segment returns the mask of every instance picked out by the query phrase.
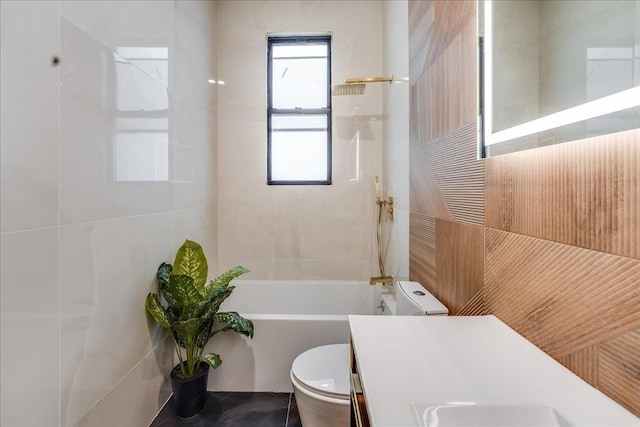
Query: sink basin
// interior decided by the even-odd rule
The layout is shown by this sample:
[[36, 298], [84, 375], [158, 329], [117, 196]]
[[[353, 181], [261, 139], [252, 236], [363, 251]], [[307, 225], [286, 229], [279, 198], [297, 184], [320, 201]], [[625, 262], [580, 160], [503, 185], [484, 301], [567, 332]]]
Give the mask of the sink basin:
[[417, 403], [412, 403], [421, 427], [466, 427], [470, 426], [481, 427], [541, 427], [570, 426], [551, 405], [505, 405], [479, 404], [472, 402], [454, 402], [437, 404], [429, 403]]

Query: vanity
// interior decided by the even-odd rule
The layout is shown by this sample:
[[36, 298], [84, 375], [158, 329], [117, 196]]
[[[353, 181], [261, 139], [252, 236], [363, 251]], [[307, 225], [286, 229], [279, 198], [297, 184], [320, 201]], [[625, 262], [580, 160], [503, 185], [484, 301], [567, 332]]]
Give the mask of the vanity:
[[349, 317], [351, 337], [352, 425], [377, 427], [426, 426], [540, 426], [640, 426], [640, 419], [598, 390], [592, 387], [494, 316], [353, 316]]

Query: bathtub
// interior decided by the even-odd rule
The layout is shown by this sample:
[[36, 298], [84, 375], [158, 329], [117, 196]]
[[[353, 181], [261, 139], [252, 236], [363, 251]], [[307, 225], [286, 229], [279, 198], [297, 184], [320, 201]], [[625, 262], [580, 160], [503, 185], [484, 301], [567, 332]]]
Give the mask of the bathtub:
[[348, 314], [384, 314], [380, 287], [370, 286], [368, 282], [344, 281], [289, 281], [235, 280], [231, 283], [237, 287], [221, 307], [220, 311], [236, 311], [254, 322], [255, 336], [252, 340], [233, 332], [227, 332], [216, 335], [209, 343], [205, 351], [220, 354], [223, 364], [209, 375], [208, 389], [214, 391], [257, 391], [292, 392], [292, 387], [289, 378], [289, 373], [293, 360], [301, 353], [316, 346], [349, 342]]

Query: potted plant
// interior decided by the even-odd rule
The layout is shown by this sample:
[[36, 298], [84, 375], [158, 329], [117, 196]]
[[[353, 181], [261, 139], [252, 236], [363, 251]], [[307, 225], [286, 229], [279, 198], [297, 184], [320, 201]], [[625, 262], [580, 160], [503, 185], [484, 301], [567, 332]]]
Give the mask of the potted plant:
[[231, 330], [252, 338], [254, 330], [252, 322], [235, 312], [219, 312], [220, 305], [232, 292], [235, 287], [229, 285], [230, 281], [249, 271], [240, 265], [226, 272], [207, 284], [208, 265], [201, 246], [195, 242], [186, 240], [176, 253], [174, 264], [162, 263], [157, 272], [159, 293], [149, 293], [146, 299], [146, 309], [157, 322], [169, 331], [179, 362], [171, 373], [173, 396], [177, 414], [184, 418], [195, 415], [201, 411], [205, 402], [209, 367], [215, 369], [221, 365], [222, 361], [219, 355], [212, 353], [204, 354], [204, 349], [209, 340], [218, 333]]

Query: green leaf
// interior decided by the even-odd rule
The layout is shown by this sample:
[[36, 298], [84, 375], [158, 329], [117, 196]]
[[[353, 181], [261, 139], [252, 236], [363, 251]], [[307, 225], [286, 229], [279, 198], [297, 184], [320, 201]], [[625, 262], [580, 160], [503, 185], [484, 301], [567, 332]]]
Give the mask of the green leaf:
[[220, 306], [225, 299], [231, 294], [234, 287], [228, 287], [224, 292], [213, 297], [209, 301], [209, 305], [206, 313], [202, 316], [208, 319], [213, 319], [214, 315], [219, 311]]
[[182, 318], [183, 320], [191, 318], [197, 318], [202, 317], [206, 318], [205, 314], [206, 314], [208, 310], [210, 305], [208, 301], [203, 300], [198, 302], [195, 302], [185, 307], [182, 313]]
[[173, 268], [176, 275], [186, 275], [192, 278], [194, 286], [201, 295], [204, 295], [204, 287], [206, 282], [208, 271], [207, 261], [201, 246], [197, 243], [187, 239], [177, 252]]
[[214, 283], [214, 281], [211, 281], [210, 284], [205, 287], [205, 292], [207, 300], [212, 300], [222, 293], [226, 291], [228, 287], [228, 283]]
[[147, 311], [151, 314], [155, 321], [165, 328], [170, 330], [172, 322], [171, 323], [170, 317], [166, 311], [161, 305], [157, 294], [153, 293], [149, 293], [146, 299], [145, 305]]
[[171, 264], [166, 263], [162, 263], [158, 269], [157, 272], [157, 276], [158, 280], [161, 284], [164, 283], [168, 284], [169, 283], [169, 279], [172, 273], [173, 268]]
[[[197, 290], [194, 285], [193, 280], [190, 276], [184, 275], [171, 275], [170, 277], [168, 291], [169, 295], [174, 299], [177, 307], [183, 312], [186, 308], [195, 303], [203, 301], [204, 299]], [[186, 319], [182, 316], [181, 316], [182, 320]]]
[[164, 298], [169, 305], [168, 310], [170, 316], [175, 309], [174, 309], [177, 304], [177, 302], [169, 290], [169, 284], [171, 273], [173, 268], [170, 264], [162, 263], [157, 271], [157, 277], [159, 289], [159, 292]]
[[206, 354], [202, 355], [200, 359], [208, 364], [214, 369], [218, 368], [222, 363], [222, 361], [219, 355], [214, 353], [208, 353], [210, 354]]
[[175, 331], [184, 341], [189, 342], [189, 341], [194, 342], [197, 336], [199, 330], [205, 322], [205, 320], [201, 318], [195, 318], [182, 321], [178, 321], [173, 323], [173, 327]]
[[177, 319], [180, 311], [177, 306], [178, 306], [178, 302], [172, 294], [169, 288], [169, 282], [166, 282], [159, 280], [159, 284], [160, 292], [168, 304], [167, 311], [171, 314], [177, 314], [174, 319]]
[[212, 295], [222, 292], [225, 287], [235, 278], [250, 271], [241, 266], [237, 266], [229, 270], [219, 276], [208, 285], [205, 290], [208, 298], [211, 298]]
[[204, 349], [210, 339], [212, 335], [211, 333], [211, 329], [213, 325], [213, 320], [206, 320], [205, 322], [198, 332], [196, 339], [196, 346], [201, 349]]
[[178, 334], [174, 327], [172, 330], [173, 337], [175, 341], [179, 346], [179, 347], [184, 348], [186, 347], [186, 342], [182, 336]]
[[253, 338], [254, 330], [254, 326], [252, 321], [245, 318], [241, 316], [236, 312], [223, 312], [215, 314], [214, 318], [214, 322], [228, 325], [231, 329], [248, 337]]

